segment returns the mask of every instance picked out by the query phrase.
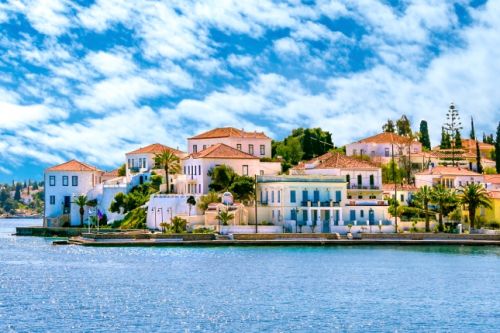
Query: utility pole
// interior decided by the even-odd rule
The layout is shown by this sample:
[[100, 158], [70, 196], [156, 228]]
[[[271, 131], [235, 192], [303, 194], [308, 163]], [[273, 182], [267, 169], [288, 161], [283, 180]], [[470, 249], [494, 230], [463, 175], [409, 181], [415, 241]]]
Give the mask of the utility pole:
[[397, 186], [395, 172], [394, 152], [394, 143], [391, 144], [392, 166], [392, 170], [394, 186], [394, 210], [395, 222], [395, 226], [396, 234], [398, 229], [397, 226]]
[[258, 211], [257, 206], [257, 175], [254, 175], [255, 181], [254, 180], [255, 184], [254, 199], [255, 205], [254, 203], [255, 213], [255, 233], [258, 234], [258, 228], [257, 211]]

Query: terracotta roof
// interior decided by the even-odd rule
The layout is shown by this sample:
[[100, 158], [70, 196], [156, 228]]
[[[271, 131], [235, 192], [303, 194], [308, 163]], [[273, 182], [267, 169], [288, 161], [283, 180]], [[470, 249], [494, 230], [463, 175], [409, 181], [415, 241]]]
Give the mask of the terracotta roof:
[[231, 127], [225, 127], [223, 128], [216, 128], [189, 138], [190, 139], [198, 139], [221, 138], [233, 137], [242, 138], [254, 138], [271, 139], [264, 134], [264, 132], [247, 132], [242, 129], [238, 129]]
[[[465, 148], [469, 150], [476, 150], [476, 141], [471, 139], [462, 139], [462, 144], [463, 148]], [[486, 143], [479, 141], [479, 149], [482, 150], [494, 150], [494, 145]]]
[[[366, 161], [357, 158], [344, 155], [338, 152], [328, 152], [309, 161], [301, 162], [296, 166], [292, 168], [295, 170], [314, 169], [324, 169], [337, 168], [344, 169], [353, 168], [374, 169], [378, 169], [378, 167]], [[311, 167], [306, 168], [306, 165], [314, 165]]]
[[[417, 191], [418, 189], [416, 186], [408, 184], [402, 184], [404, 185], [398, 184], [397, 187], [397, 191]], [[381, 188], [385, 191], [394, 191], [394, 184], [383, 184]]]
[[225, 144], [219, 143], [220, 144], [213, 145], [199, 152], [190, 154], [186, 159], [190, 157], [195, 158], [204, 158], [227, 159], [260, 159], [255, 156], [241, 151]]
[[495, 174], [493, 175], [484, 175], [485, 183], [500, 184], [500, 174]]
[[181, 151], [158, 143], [156, 143], [146, 146], [147, 147], [142, 147], [133, 151], [126, 153], [126, 155], [133, 154], [155, 154], [160, 153], [166, 150], [178, 155], [185, 154]]
[[491, 198], [496, 199], [500, 199], [500, 190], [489, 190], [488, 193]]
[[439, 166], [420, 172], [416, 173], [415, 175], [445, 175], [443, 176], [450, 175], [450, 176], [457, 175], [483, 176], [481, 174], [471, 171], [467, 169], [456, 167]]
[[[358, 141], [357, 143], [389, 143], [404, 144], [408, 144], [410, 140], [408, 137], [401, 136], [397, 134], [388, 132], [384, 132]], [[416, 141], [411, 142], [414, 144], [420, 144], [420, 142]]]
[[77, 172], [83, 171], [87, 172], [96, 171], [101, 171], [95, 167], [90, 165], [73, 159], [67, 162], [54, 166], [50, 167], [45, 170], [46, 172], [51, 171], [79, 171]]

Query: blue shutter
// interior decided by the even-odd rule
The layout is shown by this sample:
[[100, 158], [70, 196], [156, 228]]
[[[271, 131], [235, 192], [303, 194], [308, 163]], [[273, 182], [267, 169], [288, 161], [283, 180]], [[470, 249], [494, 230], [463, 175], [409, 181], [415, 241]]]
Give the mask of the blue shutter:
[[350, 210], [350, 220], [352, 221], [356, 220], [356, 211], [354, 210]]
[[303, 191], [302, 192], [302, 201], [307, 202], [308, 200], [308, 192], [309, 191], [305, 190]]
[[291, 212], [291, 220], [296, 220], [297, 218], [297, 211], [294, 209], [292, 209]]
[[335, 201], [337, 202], [341, 202], [341, 191], [336, 191], [336, 199]]
[[319, 192], [320, 191], [316, 190], [314, 192], [314, 202], [318, 202], [319, 200]]
[[291, 190], [290, 193], [290, 201], [291, 203], [295, 203], [296, 201], [296, 194], [295, 190]]

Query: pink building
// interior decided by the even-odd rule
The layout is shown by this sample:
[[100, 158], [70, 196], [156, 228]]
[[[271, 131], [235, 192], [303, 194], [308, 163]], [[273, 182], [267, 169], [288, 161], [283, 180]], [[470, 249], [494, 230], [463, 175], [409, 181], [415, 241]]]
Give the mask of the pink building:
[[189, 154], [196, 153], [206, 149], [211, 146], [221, 143], [251, 155], [261, 158], [271, 158], [271, 139], [262, 132], [248, 132], [231, 127], [226, 127], [224, 128], [216, 128], [206, 132], [197, 135], [188, 139], [188, 150]]

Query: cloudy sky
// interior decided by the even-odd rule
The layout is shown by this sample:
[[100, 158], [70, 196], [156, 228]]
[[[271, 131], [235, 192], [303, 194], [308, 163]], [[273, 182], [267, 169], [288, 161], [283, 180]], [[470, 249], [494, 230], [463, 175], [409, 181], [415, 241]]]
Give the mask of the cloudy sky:
[[500, 1], [391, 0], [281, 1], [207, 0], [203, 1], [107, 0], [0, 0], [0, 180], [40, 178], [46, 166], [74, 157], [109, 170], [123, 162], [125, 151], [156, 142], [185, 149], [185, 137], [218, 126], [232, 126], [249, 130], [265, 130], [272, 138], [280, 139], [295, 127], [318, 126], [332, 132], [335, 144], [340, 145], [379, 132], [385, 119], [408, 115], [416, 130], [421, 119], [428, 120], [434, 145], [450, 101], [458, 105], [465, 127], [462, 135], [469, 135], [469, 117], [474, 114], [477, 132], [493, 133], [500, 118]]

